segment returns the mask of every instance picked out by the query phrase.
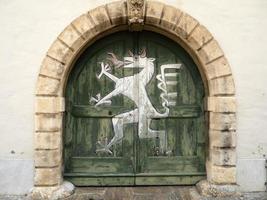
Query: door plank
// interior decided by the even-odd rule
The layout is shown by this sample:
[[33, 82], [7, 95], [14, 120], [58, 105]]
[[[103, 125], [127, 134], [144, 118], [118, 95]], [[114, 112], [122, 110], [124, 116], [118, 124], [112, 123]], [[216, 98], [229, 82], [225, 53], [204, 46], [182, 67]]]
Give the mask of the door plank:
[[97, 174], [116, 173], [133, 173], [133, 165], [132, 167], [133, 162], [130, 160], [126, 159], [122, 157], [73, 157], [71, 161], [73, 169], [72, 172], [75, 173], [93, 173]]
[[[129, 111], [129, 108], [127, 108], [120, 106], [106, 106], [98, 107], [87, 105], [73, 105], [71, 110], [71, 114], [76, 117], [82, 117], [89, 118], [87, 117], [96, 118], [111, 118], [118, 114]], [[194, 105], [181, 105], [177, 106], [174, 106], [171, 108], [169, 116], [165, 118], [189, 118], [198, 117], [201, 112], [201, 110], [200, 106]], [[157, 118], [153, 118], [151, 119], [155, 119]]]
[[177, 185], [178, 182], [180, 186], [181, 185], [191, 185], [195, 184], [201, 180], [205, 179], [205, 175], [200, 176], [188, 175], [189, 176], [184, 175], [182, 176], [170, 176], [154, 177], [156, 176], [148, 177], [139, 177], [137, 176], [135, 180], [135, 184], [140, 186], [143, 185]]

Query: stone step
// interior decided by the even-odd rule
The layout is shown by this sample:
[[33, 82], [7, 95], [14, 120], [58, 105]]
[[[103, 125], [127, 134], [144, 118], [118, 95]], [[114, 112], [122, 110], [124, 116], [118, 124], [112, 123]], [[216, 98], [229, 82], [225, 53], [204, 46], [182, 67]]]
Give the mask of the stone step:
[[75, 193], [70, 197], [66, 200], [190, 200], [191, 198], [189, 192], [193, 187], [170, 186], [148, 186], [144, 187], [90, 187], [76, 188]]

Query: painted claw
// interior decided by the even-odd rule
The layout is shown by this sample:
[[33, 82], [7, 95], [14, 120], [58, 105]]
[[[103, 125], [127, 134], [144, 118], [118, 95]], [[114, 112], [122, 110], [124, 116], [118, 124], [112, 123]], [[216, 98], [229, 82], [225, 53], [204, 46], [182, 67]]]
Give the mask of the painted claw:
[[104, 66], [105, 70], [106, 71], [110, 71], [111, 70], [111, 66], [110, 68], [109, 64], [107, 64]]
[[101, 94], [99, 93], [95, 96], [97, 97], [91, 97], [89, 101], [90, 104], [95, 105], [96, 108], [97, 106], [102, 104], [107, 105], [111, 105], [112, 103], [113, 102], [109, 99], [105, 100], [101, 100]]
[[97, 142], [97, 145], [100, 146], [100, 147], [96, 149], [96, 153], [102, 152], [110, 154], [113, 154], [113, 152], [109, 149], [108, 144], [108, 140], [109, 139], [105, 138], [104, 143], [100, 141]]
[[91, 97], [89, 101], [91, 105], [92, 104], [97, 103], [99, 102], [101, 98], [101, 94], [99, 93], [95, 96], [97, 97]]
[[109, 64], [104, 64], [104, 62], [101, 62], [101, 71], [99, 75], [96, 74], [96, 76], [99, 80], [102, 76], [102, 75], [111, 70], [111, 66], [110, 68]]
[[110, 154], [113, 154], [113, 152], [109, 149], [106, 147], [107, 148], [102, 148], [96, 149], [96, 153], [102, 152]]

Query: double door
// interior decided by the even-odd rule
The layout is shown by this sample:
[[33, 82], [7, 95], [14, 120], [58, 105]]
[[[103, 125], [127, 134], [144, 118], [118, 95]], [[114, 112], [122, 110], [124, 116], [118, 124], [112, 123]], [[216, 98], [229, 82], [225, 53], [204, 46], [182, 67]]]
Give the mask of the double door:
[[122, 32], [111, 35], [100, 40], [86, 49], [76, 62], [70, 75], [66, 89], [66, 105], [64, 137], [64, 177], [76, 185], [81, 186], [108, 185], [177, 185], [194, 184], [205, 176], [205, 128], [203, 106], [204, 88], [197, 67], [186, 52], [178, 45], [172, 41], [158, 34], [143, 31], [139, 33]]

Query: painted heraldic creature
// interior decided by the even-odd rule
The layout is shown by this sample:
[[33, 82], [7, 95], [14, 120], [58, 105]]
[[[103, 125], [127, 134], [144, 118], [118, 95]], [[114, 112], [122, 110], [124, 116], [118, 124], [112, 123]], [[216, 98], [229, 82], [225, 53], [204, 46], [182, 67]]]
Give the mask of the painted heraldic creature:
[[[135, 55], [129, 50], [129, 57], [124, 57], [123, 61], [119, 60], [116, 55], [112, 53], [108, 53], [109, 57], [106, 59], [110, 60], [115, 68], [139, 68], [140, 72], [131, 76], [119, 78], [110, 73], [111, 68], [109, 64], [102, 62], [101, 65], [101, 73], [96, 77], [99, 79], [104, 75], [115, 82], [115, 89], [101, 99], [100, 93], [95, 97], [91, 97], [90, 102], [94, 102], [96, 107], [102, 104], [111, 104], [111, 98], [117, 95], [123, 95], [132, 100], [137, 107], [133, 110], [116, 115], [112, 119], [113, 128], [114, 132], [114, 136], [111, 141], [104, 144], [99, 143], [99, 147], [95, 152], [106, 152], [112, 154], [111, 147], [121, 141], [123, 137], [123, 127], [125, 124], [138, 123], [138, 134], [139, 138], [159, 138], [160, 144], [160, 151], [165, 153], [167, 149], [166, 138], [166, 134], [165, 130], [151, 130], [150, 125], [152, 118], [166, 118], [169, 114], [169, 107], [176, 105], [175, 97], [177, 96], [177, 92], [168, 92], [167, 87], [168, 84], [173, 85], [177, 85], [176, 78], [177, 72], [165, 72], [169, 69], [179, 70], [182, 64], [171, 64], [161, 65], [161, 73], [156, 76], [158, 82], [157, 86], [162, 92], [160, 96], [162, 100], [162, 105], [165, 110], [163, 113], [158, 112], [152, 104], [146, 91], [146, 86], [152, 78], [155, 70], [155, 66], [154, 64], [155, 58], [147, 58], [145, 49], [139, 55]], [[174, 81], [166, 80], [166, 77], [174, 78]]]

